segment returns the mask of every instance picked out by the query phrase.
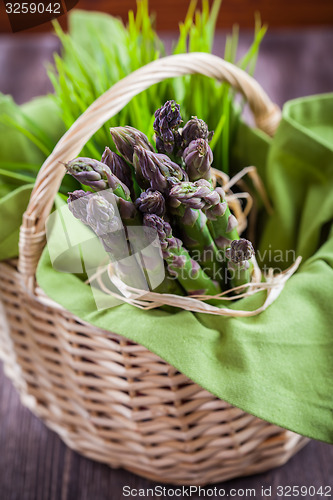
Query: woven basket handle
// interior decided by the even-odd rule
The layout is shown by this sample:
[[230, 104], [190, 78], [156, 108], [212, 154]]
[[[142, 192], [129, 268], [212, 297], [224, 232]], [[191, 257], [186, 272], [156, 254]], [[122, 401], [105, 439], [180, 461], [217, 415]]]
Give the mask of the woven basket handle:
[[65, 173], [65, 167], [59, 162], [66, 162], [78, 155], [86, 143], [97, 130], [108, 120], [115, 115], [135, 96], [152, 85], [168, 78], [193, 74], [202, 74], [228, 83], [236, 90], [243, 94], [248, 102], [254, 116], [257, 127], [268, 134], [273, 135], [279, 123], [281, 116], [280, 109], [271, 101], [258, 83], [244, 71], [216, 56], [204, 53], [192, 53], [170, 56], [154, 61], [132, 73], [117, 83], [96, 100], [76, 121], [60, 140], [39, 171], [23, 221], [20, 231], [19, 250], [19, 269], [27, 286], [32, 290], [34, 289], [34, 276], [39, 259], [45, 243], [45, 222], [51, 210], [60, 185]]

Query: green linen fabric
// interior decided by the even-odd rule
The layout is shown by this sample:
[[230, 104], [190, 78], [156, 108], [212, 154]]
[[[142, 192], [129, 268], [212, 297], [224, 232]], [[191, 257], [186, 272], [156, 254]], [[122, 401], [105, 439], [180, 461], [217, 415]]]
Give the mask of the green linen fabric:
[[22, 128], [28, 125], [33, 127], [38, 124], [39, 129], [43, 130], [55, 143], [65, 131], [53, 100], [47, 96], [36, 98], [20, 107], [16, 105], [11, 97], [7, 95], [0, 94], [0, 214], [1, 218], [0, 231], [0, 260], [11, 258], [18, 256], [18, 244], [19, 230], [22, 220], [22, 215], [28, 205], [34, 178], [31, 165], [39, 168], [47, 156], [18, 129], [7, 124], [3, 119], [8, 117]]
[[[0, 93], [0, 198], [12, 192], [15, 188], [34, 181], [39, 168], [48, 155], [47, 151], [51, 152], [53, 147], [65, 131], [58, 109], [52, 97], [48, 96], [38, 97], [19, 107], [11, 97]], [[25, 128], [31, 136], [36, 137], [36, 134], [46, 138], [47, 144], [43, 144], [44, 152], [21, 131]], [[8, 119], [16, 125], [16, 126], [8, 124]]]
[[[54, 145], [65, 131], [65, 129], [58, 108], [51, 96], [44, 96], [35, 98], [21, 106], [16, 105], [11, 96], [5, 95], [0, 93], [0, 118], [6, 115], [21, 126], [30, 126], [33, 132], [34, 126], [38, 126], [38, 129], [44, 131], [45, 135], [49, 137]], [[0, 124], [0, 142], [1, 146], [0, 159], [1, 164], [4, 165], [6, 161], [37, 164], [41, 164], [45, 158], [45, 154], [17, 129], [9, 126], [1, 121]]]
[[[91, 288], [83, 283], [77, 275], [58, 272], [51, 265], [48, 249], [44, 251], [38, 267], [37, 280], [47, 295], [87, 322], [122, 335], [147, 347], [213, 394], [248, 412], [273, 423], [313, 438], [333, 443], [333, 237], [333, 147], [332, 138], [333, 94], [291, 101], [284, 106], [282, 122], [273, 141], [240, 123], [234, 135], [232, 164], [235, 170], [255, 163], [265, 183], [274, 208], [273, 216], [260, 216], [258, 255], [260, 264], [285, 269], [298, 254], [303, 256], [302, 265], [286, 284], [278, 299], [265, 311], [256, 316], [247, 318], [229, 318], [179, 311], [172, 314], [161, 310], [143, 311], [125, 304], [109, 309], [97, 310]], [[241, 299], [230, 307], [247, 310], [261, 306], [265, 296], [263, 292], [254, 296]]]
[[3, 260], [18, 257], [18, 251], [19, 229], [22, 222], [22, 216], [28, 204], [33, 185], [24, 185], [17, 188], [0, 199], [0, 216], [1, 220], [0, 243], [0, 259]]

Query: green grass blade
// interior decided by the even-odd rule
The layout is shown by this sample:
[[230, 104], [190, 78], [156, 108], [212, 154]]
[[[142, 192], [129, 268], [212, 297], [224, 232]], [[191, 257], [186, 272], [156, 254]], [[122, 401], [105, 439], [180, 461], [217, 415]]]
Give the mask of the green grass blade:
[[10, 116], [8, 115], [2, 115], [0, 118], [0, 122], [8, 126], [12, 127], [20, 132], [28, 139], [43, 153], [47, 156], [49, 156], [52, 150], [50, 149], [32, 133], [17, 122]]
[[226, 121], [226, 117], [223, 113], [220, 118], [216, 127], [215, 128], [213, 137], [210, 143], [210, 146], [212, 150], [214, 150], [216, 146], [216, 145], [220, 139], [223, 127]]

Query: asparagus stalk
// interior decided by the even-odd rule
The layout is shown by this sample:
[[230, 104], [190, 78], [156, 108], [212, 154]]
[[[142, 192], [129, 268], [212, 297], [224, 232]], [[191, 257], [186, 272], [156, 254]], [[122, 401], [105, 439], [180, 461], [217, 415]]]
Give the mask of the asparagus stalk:
[[[129, 286], [136, 288], [144, 288], [147, 283], [154, 287], [154, 291], [160, 293], [183, 294], [181, 287], [167, 272], [163, 279], [156, 287], [156, 273], [160, 268], [160, 260], [156, 261], [156, 256], [143, 247], [144, 264], [147, 268], [143, 268], [140, 256], [136, 251], [141, 246], [145, 246], [140, 232], [130, 231], [130, 226], [141, 226], [141, 219], [133, 203], [122, 199], [107, 191], [95, 194], [81, 190], [69, 193], [68, 204], [69, 208], [75, 217], [91, 228], [99, 238], [117, 271], [117, 275]], [[117, 216], [112, 200], [116, 202], [120, 217]], [[127, 239], [129, 230], [131, 239]]]
[[180, 204], [193, 209], [203, 209], [207, 210], [218, 205], [220, 201], [220, 194], [213, 189], [210, 183], [207, 180], [201, 179], [195, 182], [182, 182], [172, 187], [169, 194], [169, 202], [171, 206], [177, 208]]
[[208, 227], [215, 243], [219, 249], [223, 250], [232, 240], [239, 239], [237, 228], [237, 219], [232, 215], [225, 199], [225, 194], [222, 188], [216, 188], [214, 191], [210, 182], [211, 176], [211, 166], [213, 159], [213, 155], [208, 143], [213, 136], [213, 132], [209, 132], [207, 124], [196, 117], [192, 117], [186, 124], [182, 131], [183, 140], [182, 144], [185, 149], [183, 154], [183, 158], [189, 178], [195, 184], [192, 188], [188, 187], [188, 191], [184, 194], [189, 203], [193, 204], [193, 200], [201, 197], [201, 203], [197, 199], [199, 207], [205, 212], [208, 219]]
[[158, 152], [174, 156], [178, 156], [177, 155], [181, 146], [182, 139], [178, 130], [180, 125], [182, 122], [182, 118], [180, 114], [180, 106], [173, 100], [171, 100], [166, 102], [163, 106], [155, 111], [155, 120], [153, 126], [155, 132], [156, 146]]
[[230, 247], [226, 249], [225, 254], [228, 261], [228, 268], [230, 275], [231, 279], [231, 283], [233, 287], [244, 285], [250, 282], [253, 269], [252, 263], [249, 261], [254, 254], [254, 250], [251, 242], [242, 238], [237, 240], [232, 241]]
[[79, 157], [65, 164], [67, 171], [67, 173], [71, 175], [82, 184], [92, 188], [96, 191], [100, 191], [110, 189], [118, 196], [129, 201], [131, 200], [129, 188], [115, 175], [112, 173], [110, 168], [105, 164], [94, 159], [89, 158]]
[[219, 249], [224, 250], [226, 246], [230, 245], [231, 241], [239, 239], [237, 229], [238, 221], [231, 213], [225, 198], [225, 194], [223, 189], [219, 187], [214, 190], [210, 183], [207, 180], [201, 179], [193, 183], [184, 183], [184, 188], [180, 186], [175, 186], [170, 193], [170, 197], [176, 198], [178, 202], [188, 206], [203, 210], [208, 219], [207, 223], [215, 243]]
[[182, 149], [185, 150], [193, 140], [202, 139], [209, 142], [212, 138], [214, 133], [213, 131], [209, 131], [206, 123], [202, 119], [198, 119], [196, 116], [192, 116], [192, 117], [185, 125], [181, 132], [182, 138]]
[[199, 138], [198, 139], [191, 141], [189, 145], [185, 150], [183, 154], [183, 158], [185, 165], [186, 171], [188, 175], [190, 181], [196, 181], [199, 179], [211, 180], [211, 165], [213, 161], [213, 154], [210, 147], [208, 143], [205, 139]]
[[[113, 261], [124, 256], [128, 250], [127, 242], [124, 246], [124, 239], [117, 237], [115, 233], [122, 228], [122, 223], [120, 219], [117, 215], [113, 204], [105, 198], [105, 191], [103, 195], [79, 190], [69, 194], [68, 206], [73, 215], [91, 228], [99, 238], [105, 249], [112, 258]], [[128, 208], [124, 208], [123, 212], [128, 212]], [[123, 200], [124, 203], [129, 203]]]
[[108, 166], [113, 174], [124, 184], [129, 188], [132, 197], [134, 198], [136, 194], [134, 190], [132, 174], [132, 169], [121, 156], [111, 151], [110, 148], [106, 147], [101, 159], [101, 163], [103, 163]]
[[142, 148], [153, 152], [154, 150], [153, 146], [149, 142], [147, 137], [140, 131], [134, 128], [129, 126], [123, 127], [114, 127], [110, 129], [111, 136], [119, 153], [123, 156], [126, 161], [133, 165], [133, 158], [134, 150], [135, 146], [139, 146]]
[[[236, 229], [237, 221], [235, 217], [231, 215], [226, 201], [224, 192], [222, 188], [217, 188], [214, 190], [208, 181], [202, 179], [193, 183], [182, 183], [173, 187], [169, 194], [173, 204], [180, 203], [188, 209], [202, 209], [209, 219], [208, 224], [215, 241], [227, 260], [230, 274], [232, 270], [232, 285], [235, 286], [249, 282], [253, 271], [253, 265], [249, 260], [253, 254], [253, 248], [251, 243], [244, 239], [240, 239]], [[225, 249], [231, 245], [231, 249], [227, 250]], [[220, 255], [219, 260], [223, 260]]]
[[[124, 230], [123, 222], [133, 221], [133, 212], [130, 208], [130, 203], [125, 200], [118, 198], [122, 212], [123, 220], [117, 215], [114, 206], [110, 200], [111, 193], [106, 192], [95, 194], [91, 193], [87, 196], [84, 191], [70, 193], [68, 201], [69, 208], [74, 216], [90, 227], [98, 237], [109, 257], [116, 271], [118, 277], [129, 286], [136, 288], [144, 288], [146, 282], [143, 271], [135, 255], [131, 255], [131, 250], [128, 244]], [[79, 209], [75, 208], [78, 204]]]
[[90, 227], [99, 238], [105, 249], [111, 256], [113, 261], [124, 256], [124, 252], [128, 251], [128, 246], [122, 244], [122, 238], [119, 238], [119, 232], [117, 236], [115, 232], [123, 229], [122, 221], [116, 212], [114, 203], [110, 200], [113, 195], [114, 202], [118, 202], [119, 216], [122, 212], [122, 216], [127, 223], [132, 222], [135, 218], [135, 214], [131, 206], [131, 203], [116, 196], [109, 192], [97, 193], [86, 192], [82, 190], [78, 190], [71, 193], [69, 193], [68, 206], [74, 216]]
[[89, 191], [87, 192], [83, 190], [76, 190], [76, 191], [69, 193], [69, 197], [67, 201], [69, 209], [73, 213], [74, 217], [80, 220], [85, 224], [87, 224], [87, 205], [89, 200], [93, 193]]
[[155, 214], [162, 217], [165, 213], [165, 199], [163, 195], [158, 191], [153, 190], [152, 188], [148, 188], [146, 191], [142, 192], [138, 198], [135, 203], [136, 207], [143, 213]]
[[[201, 208], [205, 207], [208, 202], [210, 206], [216, 202], [216, 194], [205, 186], [201, 187], [200, 184], [201, 180], [197, 183], [183, 182], [174, 186], [170, 191], [168, 201], [172, 211], [176, 217], [183, 241], [190, 252], [192, 256], [197, 255], [197, 259], [204, 268], [205, 272], [212, 278], [216, 280], [218, 277], [219, 265], [219, 251], [215, 244], [207, 225], [207, 216], [202, 212]], [[203, 181], [208, 184], [208, 181]]]
[[222, 188], [216, 188], [215, 192], [219, 194], [220, 200], [218, 204], [205, 210], [208, 220], [208, 226], [214, 240], [218, 248], [224, 251], [226, 246], [230, 244], [232, 240], [239, 240], [239, 235], [237, 230], [238, 222], [235, 216], [231, 213], [225, 198], [225, 194]]
[[[183, 239], [192, 256], [196, 255], [200, 263], [205, 266], [205, 270], [214, 280], [218, 269], [217, 258], [217, 249], [206, 225], [206, 216], [201, 212], [197, 210], [187, 209], [180, 203], [170, 197], [170, 205], [173, 209], [173, 213], [177, 216], [177, 220], [181, 230]], [[153, 153], [136, 146], [133, 155], [135, 170], [140, 172], [142, 177], [150, 181], [151, 188], [167, 195], [169, 191], [172, 192], [178, 186], [180, 187], [188, 184], [180, 181], [187, 180], [187, 175], [183, 169], [178, 165], [170, 160], [166, 155]]]
[[[156, 255], [152, 252], [150, 248], [141, 248], [141, 234], [136, 234], [135, 232], [131, 232], [130, 242], [134, 243], [134, 250], [140, 249], [144, 262], [144, 270], [146, 275], [147, 281], [155, 292], [162, 293], [179, 294], [183, 294], [183, 292], [176, 280], [172, 279], [168, 272], [165, 273], [165, 278], [156, 288], [154, 284], [160, 277], [160, 260], [156, 259]], [[143, 213], [154, 213], [157, 215], [164, 215], [165, 211], [165, 200], [162, 194], [150, 188], [146, 191], [141, 193], [140, 197], [136, 201], [135, 206]], [[130, 222], [121, 211], [121, 206], [118, 205], [122, 220], [124, 221], [125, 225], [129, 226]], [[128, 203], [120, 199], [120, 203]], [[140, 227], [141, 225], [141, 218], [140, 220]]]
[[[123, 224], [132, 223], [136, 211], [135, 206], [131, 203], [106, 192], [91, 197], [87, 206], [87, 223], [98, 236], [110, 258], [118, 277], [127, 285], [136, 288], [143, 289], [146, 285], [146, 281], [145, 276], [137, 255], [133, 255], [131, 243], [127, 238], [128, 234], [126, 228]], [[122, 218], [117, 215], [113, 204], [110, 199], [110, 195], [116, 197], [115, 201], [120, 203], [119, 212]]]
[[204, 269], [205, 273], [213, 279], [218, 281], [219, 277], [218, 271], [220, 266], [218, 249], [214, 242], [207, 225], [207, 218], [202, 211], [193, 209], [181, 205], [172, 211], [176, 218], [176, 223], [179, 229], [180, 234], [183, 241], [193, 258], [199, 262]]
[[137, 177], [141, 186], [146, 188], [150, 185], [151, 188], [162, 193], [167, 193], [173, 185], [182, 181], [188, 179], [186, 172], [177, 164], [170, 160], [170, 159], [167, 155], [151, 152], [137, 145], [134, 149], [133, 162]]
[[158, 216], [151, 214], [145, 214], [143, 220], [144, 226], [152, 228], [157, 235], [160, 243], [163, 257], [167, 265], [169, 272], [177, 278], [179, 282], [189, 295], [198, 294], [205, 294], [214, 295], [220, 292], [219, 287], [207, 276], [198, 263], [191, 258], [187, 250], [182, 246], [182, 242], [173, 236], [170, 224]]

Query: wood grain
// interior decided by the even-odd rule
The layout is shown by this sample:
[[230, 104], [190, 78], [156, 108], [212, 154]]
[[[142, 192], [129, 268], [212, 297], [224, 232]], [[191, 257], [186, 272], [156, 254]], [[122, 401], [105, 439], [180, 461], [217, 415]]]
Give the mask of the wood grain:
[[[314, 4], [313, 0], [277, 0], [273, 1], [261, 0], [224, 0], [218, 19], [218, 28], [230, 28], [235, 22], [242, 27], [253, 27], [255, 13], [259, 12], [263, 21], [273, 27], [307, 26], [319, 24], [324, 25], [333, 23], [333, 4], [331, 0], [317, 0]], [[168, 30], [177, 29], [179, 22], [184, 20], [189, 4], [189, 0], [170, 0], [166, 1], [150, 0], [150, 10], [156, 13], [157, 28], [161, 30]], [[119, 16], [126, 20], [128, 9], [135, 10], [136, 0], [97, 0], [92, 3], [88, 0], [80, 0], [78, 8], [98, 10], [111, 13]]]
[[[271, 27], [300, 27], [333, 24], [333, 4], [332, 0], [295, 0], [276, 0], [272, 1], [264, 0], [223, 0], [223, 5], [219, 15], [217, 24], [219, 28], [229, 28], [236, 23], [243, 27], [254, 27], [255, 13], [260, 13], [262, 20]], [[157, 28], [164, 31], [178, 29], [178, 23], [184, 20], [189, 4], [189, 0], [170, 0], [166, 1], [156, 0], [149, 0], [150, 11], [156, 15]], [[126, 23], [129, 10], [136, 10], [136, 0], [89, 0], [79, 0], [77, 8], [89, 10], [97, 10], [121, 17]], [[0, 32], [10, 32], [10, 26], [3, 6], [0, 1]], [[29, 33], [51, 30], [51, 23], [46, 23], [37, 27], [25, 31]], [[66, 27], [66, 16], [62, 16], [60, 20], [62, 25]]]

